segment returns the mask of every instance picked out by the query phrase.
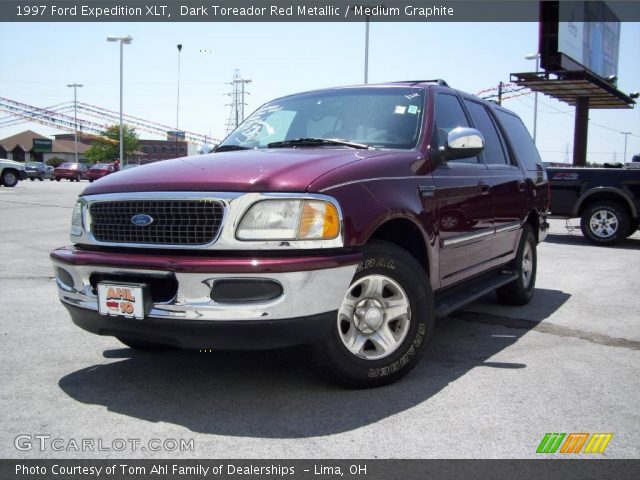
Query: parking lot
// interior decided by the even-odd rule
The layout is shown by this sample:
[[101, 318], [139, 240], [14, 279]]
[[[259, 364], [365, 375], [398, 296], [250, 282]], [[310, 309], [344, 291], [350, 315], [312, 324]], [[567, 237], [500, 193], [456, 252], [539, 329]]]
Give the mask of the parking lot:
[[[637, 458], [640, 454], [640, 376], [640, 231], [614, 248], [591, 247], [578, 231], [568, 233], [563, 220], [553, 220], [550, 236], [539, 248], [537, 290], [531, 303], [525, 307], [500, 307], [491, 295], [438, 322], [436, 332], [416, 370], [398, 383], [378, 390], [350, 391], [335, 386], [314, 375], [305, 363], [304, 349], [255, 353], [174, 351], [157, 354], [136, 353], [112, 338], [91, 335], [74, 326], [58, 299], [48, 252], [69, 242], [68, 231], [74, 199], [88, 183], [26, 181], [13, 188], [0, 187], [0, 235], [2, 264], [0, 268], [0, 369], [2, 373], [0, 451], [2, 458], [169, 458], [532, 458], [546, 432], [613, 432], [604, 458]], [[103, 447], [113, 447], [116, 439], [140, 439], [141, 449], [77, 451], [69, 443], [83, 439], [101, 440]], [[15, 438], [21, 435], [49, 435], [63, 450], [43, 449], [34, 440], [32, 448], [16, 449]], [[191, 450], [147, 449], [150, 439], [193, 440]]]

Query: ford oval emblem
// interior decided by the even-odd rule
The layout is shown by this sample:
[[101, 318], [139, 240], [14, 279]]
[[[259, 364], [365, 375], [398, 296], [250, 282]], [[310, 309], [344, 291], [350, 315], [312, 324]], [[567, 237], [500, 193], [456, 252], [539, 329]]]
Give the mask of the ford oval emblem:
[[137, 214], [137, 215], [132, 216], [131, 221], [134, 225], [142, 227], [150, 225], [154, 220], [151, 216], [144, 214]]

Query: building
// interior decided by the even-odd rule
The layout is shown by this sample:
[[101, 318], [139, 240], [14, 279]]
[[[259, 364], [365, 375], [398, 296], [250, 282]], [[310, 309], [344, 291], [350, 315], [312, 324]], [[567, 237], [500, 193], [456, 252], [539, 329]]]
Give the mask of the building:
[[176, 139], [170, 140], [139, 139], [138, 151], [134, 155], [134, 159], [128, 161], [131, 163], [137, 161], [142, 164], [186, 156], [189, 154], [188, 142]]
[[[23, 162], [32, 161], [42, 161], [46, 162], [52, 158], [59, 158], [64, 161], [71, 162], [75, 161], [74, 133], [55, 134], [52, 139], [31, 130], [28, 130], [0, 140], [0, 158], [5, 158]], [[167, 140], [140, 139], [137, 151], [126, 162], [143, 164], [195, 154], [195, 147], [190, 146], [184, 139], [174, 135], [168, 135]], [[77, 151], [78, 150], [78, 161], [86, 161], [85, 153], [91, 146], [97, 137], [93, 135], [78, 133]]]
[[[28, 130], [20, 133], [0, 140], [0, 157], [22, 162], [35, 161], [46, 162], [53, 158], [58, 158], [64, 161], [75, 161], [75, 148], [73, 136], [63, 135], [55, 136], [53, 140], [34, 131]], [[90, 147], [92, 139], [82, 139], [79, 135], [78, 140], [78, 158], [80, 162], [86, 160], [84, 154]]]

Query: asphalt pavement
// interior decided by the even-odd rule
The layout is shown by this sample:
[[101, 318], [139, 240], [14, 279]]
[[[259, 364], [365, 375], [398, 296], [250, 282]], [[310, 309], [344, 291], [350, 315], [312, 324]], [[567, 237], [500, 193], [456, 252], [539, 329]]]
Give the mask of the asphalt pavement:
[[537, 290], [531, 303], [524, 307], [500, 307], [492, 294], [438, 322], [436, 332], [417, 368], [400, 382], [377, 390], [349, 391], [326, 382], [307, 368], [304, 349], [254, 353], [172, 351], [159, 354], [136, 353], [112, 338], [91, 335], [74, 326], [59, 301], [48, 255], [52, 249], [69, 243], [68, 232], [74, 200], [88, 182], [23, 182], [14, 188], [0, 187], [0, 409], [0, 458], [536, 458], [536, 449], [546, 432], [609, 432], [613, 434], [603, 458], [638, 458], [640, 454], [640, 378], [640, 232], [613, 248], [590, 246], [578, 231], [568, 232], [564, 220], [553, 220], [549, 239], [539, 247]]

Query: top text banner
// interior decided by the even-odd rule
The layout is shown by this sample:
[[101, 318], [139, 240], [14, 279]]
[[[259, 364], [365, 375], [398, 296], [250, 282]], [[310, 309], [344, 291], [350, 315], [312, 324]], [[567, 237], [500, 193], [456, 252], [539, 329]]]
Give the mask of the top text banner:
[[[151, 0], [17, 0], [0, 0], [0, 20], [7, 22], [293, 22], [363, 22], [368, 20], [378, 22], [469, 22], [540, 21], [540, 2], [529, 0], [469, 0], [465, 1], [411, 0], [325, 0], [276, 0], [212, 0], [208, 1], [176, 0], [155, 1]], [[622, 21], [640, 21], [640, 2], [633, 0], [606, 1]], [[560, 21], [593, 21], [593, 19], [561, 18]]]

